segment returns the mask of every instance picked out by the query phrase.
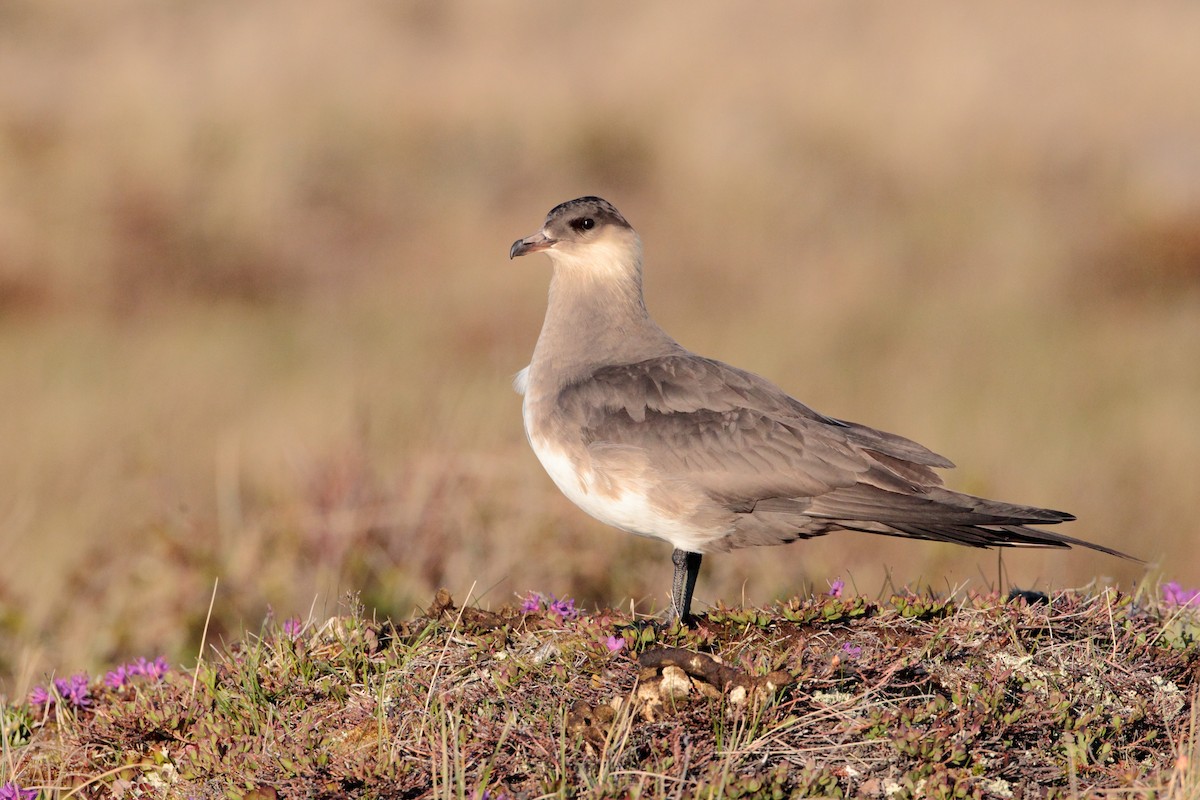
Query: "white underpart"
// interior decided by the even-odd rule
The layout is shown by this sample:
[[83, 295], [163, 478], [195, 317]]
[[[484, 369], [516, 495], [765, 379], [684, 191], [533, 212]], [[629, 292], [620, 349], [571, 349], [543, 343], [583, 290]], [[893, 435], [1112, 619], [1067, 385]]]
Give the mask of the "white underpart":
[[525, 415], [526, 431], [531, 447], [547, 473], [566, 497], [585, 512], [604, 523], [631, 533], [667, 541], [678, 549], [693, 552], [704, 552], [708, 543], [721, 536], [724, 532], [697, 529], [682, 519], [666, 515], [650, 503], [645, 488], [636, 481], [630, 482], [615, 496], [595, 491], [596, 477], [591, 469], [578, 470], [571, 458], [544, 438], [530, 434], [528, 407], [526, 403]]

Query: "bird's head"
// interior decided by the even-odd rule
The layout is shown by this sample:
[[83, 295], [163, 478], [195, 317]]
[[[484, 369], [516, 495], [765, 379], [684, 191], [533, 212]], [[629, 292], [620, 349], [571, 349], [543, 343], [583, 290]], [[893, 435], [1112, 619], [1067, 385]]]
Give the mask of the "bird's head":
[[601, 197], [588, 196], [562, 203], [549, 212], [541, 229], [532, 235], [515, 241], [510, 249], [510, 259], [530, 253], [545, 251], [556, 268], [565, 267], [599, 277], [610, 271], [626, 274], [640, 273], [642, 248], [640, 238], [616, 208]]

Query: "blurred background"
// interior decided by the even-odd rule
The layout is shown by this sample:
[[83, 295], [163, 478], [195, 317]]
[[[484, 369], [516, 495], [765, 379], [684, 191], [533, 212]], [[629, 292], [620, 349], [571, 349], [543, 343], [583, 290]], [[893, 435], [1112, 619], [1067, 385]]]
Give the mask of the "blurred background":
[[406, 617], [440, 586], [494, 608], [530, 590], [649, 612], [665, 608], [671, 572], [668, 546], [605, 529], [562, 499], [525, 445], [512, 375], [527, 363], [544, 313], [548, 260], [507, 261], [509, 243], [536, 230], [553, 204], [588, 193], [613, 200], [645, 239], [647, 303], [660, 323], [687, 347], [761, 373], [821, 411], [911, 436], [962, 465], [946, 477], [954, 489], [1075, 512], [1068, 533], [1142, 556], [1150, 570], [1089, 551], [1012, 552], [997, 554], [851, 534], [707, 559], [697, 603], [757, 603], [827, 588], [834, 577], [872, 597], [902, 586], [940, 591], [1200, 582], [1200, 101], [1200, 6], [1190, 3], [829, 4], [687, 5], [531, 2], [112, 2], [20, 1], [0, 4], [0, 691], [15, 697], [50, 670], [96, 669], [131, 656], [194, 660], [217, 579], [209, 642], [228, 640], [270, 618], [336, 614], [353, 592], [378, 616]]

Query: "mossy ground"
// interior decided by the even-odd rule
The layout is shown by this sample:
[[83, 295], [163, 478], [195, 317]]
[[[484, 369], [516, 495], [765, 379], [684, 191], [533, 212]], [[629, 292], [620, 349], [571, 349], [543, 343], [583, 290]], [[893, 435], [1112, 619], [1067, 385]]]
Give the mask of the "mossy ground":
[[690, 630], [637, 626], [621, 611], [578, 613], [570, 603], [533, 600], [496, 610], [456, 606], [445, 592], [422, 615], [397, 623], [372, 620], [356, 607], [323, 623], [267, 622], [261, 632], [206, 655], [197, 668], [131, 677], [115, 687], [93, 680], [80, 704], [54, 689], [38, 704], [23, 701], [4, 705], [3, 783], [55, 797], [697, 797], [1192, 797], [1200, 786], [1192, 769], [1198, 621], [1190, 610], [1120, 593], [1056, 593], [1046, 603], [967, 593], [948, 598], [903, 594], [878, 603], [857, 597], [800, 597], [768, 608], [713, 608]]

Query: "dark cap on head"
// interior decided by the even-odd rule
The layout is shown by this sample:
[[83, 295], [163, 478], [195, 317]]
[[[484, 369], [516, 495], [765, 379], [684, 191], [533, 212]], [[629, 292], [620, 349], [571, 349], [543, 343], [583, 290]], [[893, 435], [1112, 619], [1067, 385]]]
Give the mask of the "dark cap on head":
[[550, 249], [568, 242], [583, 243], [593, 240], [596, 234], [605, 229], [622, 229], [632, 232], [632, 227], [612, 204], [600, 197], [586, 196], [559, 204], [549, 212], [540, 231], [513, 243], [509, 253], [510, 259], [526, 254]]
[[605, 199], [594, 196], [585, 196], [559, 204], [550, 211], [546, 218], [546, 226], [550, 225], [552, 221], [566, 217], [592, 218], [597, 226], [604, 224], [614, 224], [623, 227], [631, 227], [618, 210]]

